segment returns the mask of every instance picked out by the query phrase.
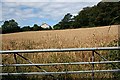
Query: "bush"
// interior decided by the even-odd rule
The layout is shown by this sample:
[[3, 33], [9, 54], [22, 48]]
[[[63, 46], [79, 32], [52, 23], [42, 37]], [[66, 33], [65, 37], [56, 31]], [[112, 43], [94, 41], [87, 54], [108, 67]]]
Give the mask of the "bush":
[[[109, 59], [107, 60], [114, 61], [120, 61], [120, 50], [110, 50], [107, 56], [105, 56]], [[111, 68], [114, 69], [119, 68], [120, 70], [120, 63], [115, 63], [111, 64], [107, 64], [107, 68]], [[120, 46], [120, 39], [118, 40], [116, 40], [112, 42], [109, 46], [115, 46], [113, 47], [117, 46]], [[113, 78], [116, 80], [120, 80], [120, 72], [117, 72], [113, 73]], [[114, 65], [115, 65], [115, 66], [114, 67]]]

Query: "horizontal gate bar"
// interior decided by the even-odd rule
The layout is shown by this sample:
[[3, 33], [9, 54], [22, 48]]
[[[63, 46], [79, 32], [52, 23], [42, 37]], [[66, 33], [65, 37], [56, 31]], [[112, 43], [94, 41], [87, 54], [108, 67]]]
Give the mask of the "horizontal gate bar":
[[58, 49], [41, 49], [27, 50], [10, 50], [4, 51], [0, 51], [0, 54], [5, 54], [18, 53], [32, 53], [45, 52], [64, 52], [77, 51], [89, 51], [102, 50], [120, 50], [120, 47], [97, 47], [95, 48], [72, 48]]
[[102, 61], [98, 62], [77, 62], [63, 63], [53, 63], [39, 64], [4, 64], [2, 65], [1, 63], [0, 67], [11, 66], [48, 66], [61, 65], [72, 65], [85, 64], [104, 64], [115, 63], [119, 63], [120, 61]]
[[73, 71], [59, 72], [33, 72], [19, 73], [0, 73], [0, 75], [44, 75], [57, 74], [74, 74], [87, 73], [91, 73], [95, 72], [93, 73], [106, 72], [120, 72], [120, 69], [115, 69], [113, 70], [96, 70], [82, 71]]

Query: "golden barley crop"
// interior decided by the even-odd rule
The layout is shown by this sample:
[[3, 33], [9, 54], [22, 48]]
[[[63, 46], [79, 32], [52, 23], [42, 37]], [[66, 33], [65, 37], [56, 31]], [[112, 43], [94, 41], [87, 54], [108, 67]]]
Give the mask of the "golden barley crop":
[[[85, 28], [75, 29], [59, 30], [41, 31], [36, 31], [24, 32], [8, 34], [2, 34], [2, 50], [16, 50], [33, 49], [37, 49], [56, 48], [73, 48], [98, 47], [106, 46], [111, 42], [114, 40], [118, 39], [118, 26], [120, 25], [115, 25], [111, 26], [100, 27], [90, 28]], [[50, 53], [45, 53], [21, 54], [24, 56], [28, 58], [33, 62], [35, 63], [39, 63], [64, 62], [70, 62], [87, 61], [91, 61], [91, 52], [86, 51], [87, 52], [62, 52], [56, 53], [58, 52]], [[59, 65], [61, 66], [57, 66], [41, 67], [44, 69], [48, 71], [57, 71], [74, 70], [90, 70], [91, 68], [91, 66], [87, 65], [81, 65], [63, 66]], [[8, 55], [3, 55], [3, 59], [2, 57], [3, 63], [15, 63], [14, 59], [12, 54]], [[37, 67], [20, 67], [19, 70], [23, 72], [25, 71], [29, 72], [30, 71], [38, 71], [40, 70], [35, 68]], [[81, 74], [74, 76], [71, 75], [72, 79], [81, 78], [79, 77], [83, 78], [88, 76], [92, 74], [85, 74], [81, 76], [80, 76]], [[107, 74], [103, 75], [99, 73], [100, 74], [96, 74], [96, 77], [104, 78], [105, 77], [111, 77], [111, 74]], [[6, 71], [15, 72], [15, 69], [11, 68], [12, 69], [4, 68], [3, 67], [3, 72], [8, 72]], [[95, 66], [95, 69], [105, 69], [104, 65], [99, 65], [99, 64]], [[17, 55], [18, 62], [21, 63], [28, 63], [26, 62], [18, 56]], [[102, 55], [107, 54], [107, 52], [100, 52]], [[96, 61], [100, 60], [97, 56], [96, 54]], [[98, 76], [101, 75], [103, 76]]]

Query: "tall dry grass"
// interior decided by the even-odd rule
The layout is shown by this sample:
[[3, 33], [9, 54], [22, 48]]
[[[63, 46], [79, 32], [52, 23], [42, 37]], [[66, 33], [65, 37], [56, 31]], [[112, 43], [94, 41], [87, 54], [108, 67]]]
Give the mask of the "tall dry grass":
[[[109, 26], [96, 28], [75, 29], [66, 30], [46, 31], [28, 32], [15, 33], [11, 34], [6, 34], [2, 35], [2, 49], [5, 50], [14, 50], [35, 49], [54, 48], [74, 48], [89, 47], [93, 47], [106, 46], [111, 42], [114, 40], [118, 39], [118, 26], [116, 25], [111, 27], [109, 32], [108, 34]], [[64, 52], [44, 53], [38, 53], [28, 54], [30, 53], [22, 54], [22, 55], [29, 59], [34, 63], [46, 63], [65, 62], [76, 62], [87, 61], [91, 61], [91, 52], [87, 51], [83, 52]], [[92, 69], [92, 65], [68, 65], [70, 66], [63, 65], [65, 66], [62, 65], [58, 66], [42, 66], [42, 69], [44, 69], [47, 71], [56, 71], [81, 70], [88, 70]], [[85, 78], [90, 78], [91, 76], [91, 74], [73, 74], [69, 75], [55, 75], [57, 79], [58, 78], [62, 78], [66, 79], [70, 78], [72, 79]], [[9, 55], [3, 55], [3, 57], [2, 59], [4, 64], [8, 64], [16, 63], [12, 54]], [[20, 72], [41, 71], [43, 70], [40, 70], [35, 67], [19, 67], [19, 72]], [[111, 78], [112, 76], [112, 75], [108, 73], [103, 75], [103, 73], [96, 73], [95, 76], [97, 78]], [[16, 72], [15, 68], [13, 67], [10, 68], [6, 67], [4, 69], [3, 67], [3, 72]], [[106, 68], [104, 64], [96, 64], [95, 67], [95, 69], [106, 69]], [[27, 62], [18, 56], [17, 55], [17, 59], [19, 63], [27, 63]], [[95, 54], [95, 61], [99, 61], [101, 60], [99, 56]], [[32, 78], [36, 77], [37, 78], [42, 79], [48, 76], [33, 76]], [[103, 55], [107, 54], [107, 51], [100, 51], [99, 53]]]

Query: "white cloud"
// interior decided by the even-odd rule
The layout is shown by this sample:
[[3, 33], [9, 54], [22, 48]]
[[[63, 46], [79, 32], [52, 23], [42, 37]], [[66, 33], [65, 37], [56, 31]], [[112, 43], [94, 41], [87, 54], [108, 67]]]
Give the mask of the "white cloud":
[[70, 13], [74, 15], [75, 15], [84, 7], [91, 6], [96, 4], [102, 0], [28, 0], [30, 1], [26, 0], [2, 0], [2, 8], [0, 4], [0, 21], [3, 17], [3, 20], [16, 19], [17, 21], [30, 20], [30, 18], [35, 18], [35, 17], [40, 19], [44, 19], [57, 21], [61, 20], [64, 16], [65, 14]]
[[120, 0], [2, 0], [2, 2], [98, 2], [102, 1], [107, 2], [116, 2], [120, 1]]
[[75, 2], [71, 3], [65, 2], [56, 2], [52, 3], [46, 2], [26, 2], [28, 3], [24, 2], [3, 2], [3, 6], [1, 7], [3, 7], [2, 12], [3, 10], [2, 14], [3, 12], [3, 19], [6, 20], [12, 19], [16, 19], [17, 21], [30, 20], [30, 18], [36, 18], [34, 17], [41, 19], [53, 20], [56, 21], [54, 20], [58, 21], [62, 19], [65, 14], [70, 13], [74, 15], [75, 15], [84, 7], [91, 6], [97, 4], [97, 2]]
[[30, 1], [26, 0], [1, 0], [4, 2], [97, 2], [102, 0], [28, 0]]
[[0, 21], [2, 21], [2, 3], [0, 3]]
[[[12, 15], [25, 18], [33, 17], [37, 16], [35, 17], [39, 16], [37, 17], [41, 16], [40, 17], [42, 16], [45, 17], [45, 16], [49, 18], [54, 17], [54, 18], [58, 18], [64, 15], [68, 12], [76, 14], [74, 13], [77, 13], [84, 5], [85, 7], [85, 5], [78, 3], [4, 3], [3, 6], [3, 13], [5, 17], [9, 16], [14, 17], [10, 15]], [[22, 7], [30, 7], [26, 9], [19, 9]], [[35, 9], [38, 11], [34, 12], [34, 10]]]

